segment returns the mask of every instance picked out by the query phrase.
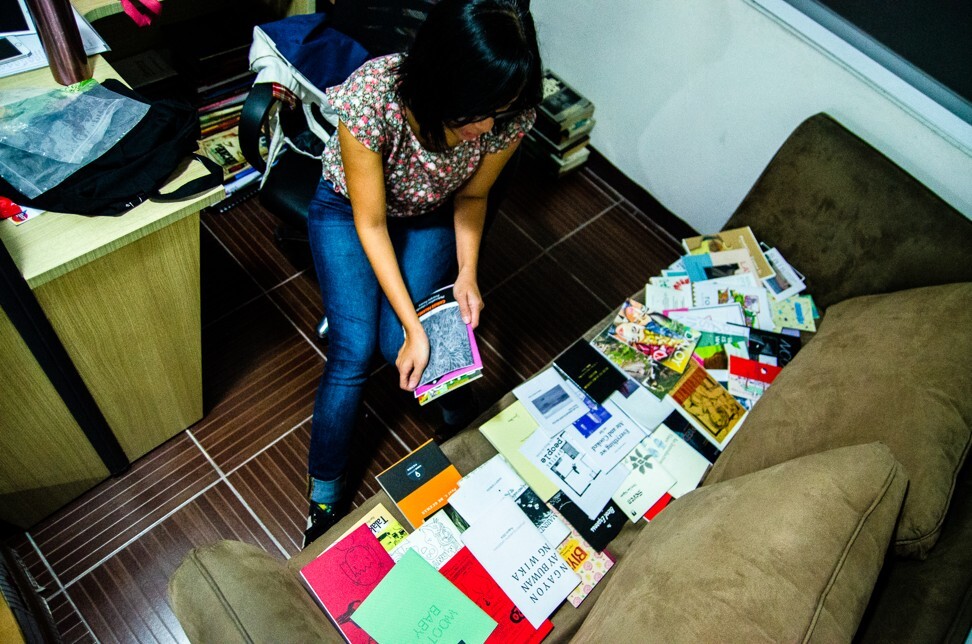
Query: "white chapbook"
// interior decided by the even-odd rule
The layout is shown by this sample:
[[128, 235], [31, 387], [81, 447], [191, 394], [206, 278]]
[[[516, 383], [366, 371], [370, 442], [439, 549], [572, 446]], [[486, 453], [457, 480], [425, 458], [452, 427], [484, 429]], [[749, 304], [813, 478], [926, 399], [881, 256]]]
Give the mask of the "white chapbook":
[[461, 535], [464, 543], [534, 628], [538, 628], [582, 581], [571, 568], [555, 548], [551, 546], [511, 499], [503, 497]]
[[549, 437], [569, 428], [589, 411], [585, 403], [583, 393], [562, 377], [556, 369], [549, 367], [513, 390], [514, 395], [522, 402], [526, 409]]
[[621, 463], [606, 471], [593, 466], [585, 460], [583, 448], [572, 443], [564, 430], [552, 437], [547, 436], [540, 432], [535, 432], [520, 446], [520, 452], [556, 485], [592, 520], [596, 519], [628, 475], [628, 471]]
[[541, 532], [550, 545], [557, 547], [569, 536], [570, 530], [566, 524], [554, 515], [547, 505], [532, 491], [501, 454], [497, 454], [468, 474], [459, 481], [459, 488], [449, 498], [450, 505], [471, 525], [477, 522], [495, 502], [507, 497], [515, 500], [517, 506]]

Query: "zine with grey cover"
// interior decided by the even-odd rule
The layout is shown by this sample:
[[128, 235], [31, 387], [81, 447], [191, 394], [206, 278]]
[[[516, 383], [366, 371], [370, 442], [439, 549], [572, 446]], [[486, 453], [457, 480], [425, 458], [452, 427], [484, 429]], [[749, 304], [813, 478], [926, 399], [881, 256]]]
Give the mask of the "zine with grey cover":
[[459, 306], [455, 299], [450, 285], [436, 291], [415, 307], [430, 344], [430, 356], [417, 391], [426, 386], [452, 378], [467, 372], [482, 368], [482, 362], [472, 333], [469, 327], [462, 319]]

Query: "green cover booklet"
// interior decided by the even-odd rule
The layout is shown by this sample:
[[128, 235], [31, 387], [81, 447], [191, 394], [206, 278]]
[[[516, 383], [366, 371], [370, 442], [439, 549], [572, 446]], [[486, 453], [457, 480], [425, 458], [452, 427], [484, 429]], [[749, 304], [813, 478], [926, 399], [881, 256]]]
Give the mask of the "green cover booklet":
[[462, 642], [466, 644], [483, 643], [498, 624], [412, 549], [408, 550], [355, 611], [351, 619], [380, 644], [401, 644], [409, 642]]

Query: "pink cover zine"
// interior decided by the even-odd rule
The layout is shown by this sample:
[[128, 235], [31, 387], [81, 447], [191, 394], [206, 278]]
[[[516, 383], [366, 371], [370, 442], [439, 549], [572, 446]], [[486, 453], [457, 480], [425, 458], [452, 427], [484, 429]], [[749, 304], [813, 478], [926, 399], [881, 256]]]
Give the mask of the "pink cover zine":
[[416, 306], [416, 311], [430, 341], [430, 358], [421, 382], [414, 392], [416, 398], [437, 387], [456, 378], [482, 370], [482, 361], [472, 327], [462, 321], [458, 304], [454, 298], [452, 284], [437, 290]]
[[395, 563], [366, 525], [361, 525], [326, 550], [318, 557], [301, 569], [300, 574], [308, 588], [347, 640], [353, 644], [366, 644], [374, 641], [367, 633], [351, 620], [351, 615], [391, 569]]

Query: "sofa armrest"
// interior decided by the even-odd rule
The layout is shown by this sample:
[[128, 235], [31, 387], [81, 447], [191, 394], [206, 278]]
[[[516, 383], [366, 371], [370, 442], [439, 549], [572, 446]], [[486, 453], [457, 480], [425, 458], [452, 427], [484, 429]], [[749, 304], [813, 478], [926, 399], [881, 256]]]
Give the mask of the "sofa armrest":
[[318, 642], [343, 642], [323, 613], [284, 562], [253, 546], [236, 541], [224, 540], [211, 545], [194, 549], [188, 554], [170, 579], [168, 591], [170, 605], [191, 641], [228, 643], [313, 641]]
[[807, 277], [808, 291], [822, 308], [859, 295], [879, 294], [920, 287], [972, 281], [972, 262], [968, 261], [968, 249], [972, 244], [972, 222], [867, 143], [826, 114], [818, 114], [804, 121], [786, 140], [724, 228], [750, 226], [758, 239], [777, 247], [787, 260]]

